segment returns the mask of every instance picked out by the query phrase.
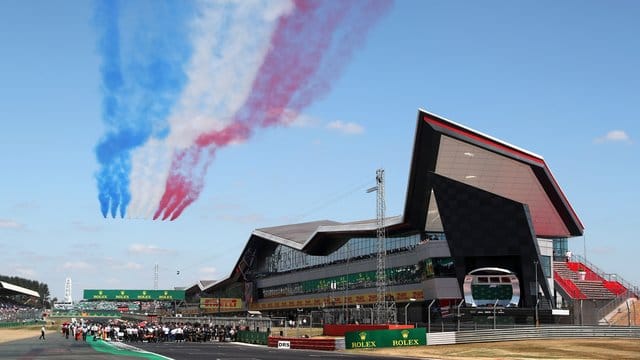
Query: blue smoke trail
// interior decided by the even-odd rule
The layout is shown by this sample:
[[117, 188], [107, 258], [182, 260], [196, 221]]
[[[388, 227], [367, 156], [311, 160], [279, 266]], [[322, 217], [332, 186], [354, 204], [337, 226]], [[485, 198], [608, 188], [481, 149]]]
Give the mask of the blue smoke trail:
[[168, 134], [168, 116], [178, 97], [187, 79], [183, 69], [191, 53], [189, 38], [189, 19], [193, 18], [195, 8], [193, 3], [178, 1], [123, 1], [105, 0], [96, 2], [94, 22], [98, 37], [98, 51], [102, 59], [101, 71], [103, 100], [102, 118], [107, 130], [94, 150], [100, 167], [96, 175], [101, 213], [105, 218], [109, 215], [124, 217], [131, 198], [129, 187], [129, 175], [131, 171], [131, 151], [144, 144], [152, 137], [160, 139]]

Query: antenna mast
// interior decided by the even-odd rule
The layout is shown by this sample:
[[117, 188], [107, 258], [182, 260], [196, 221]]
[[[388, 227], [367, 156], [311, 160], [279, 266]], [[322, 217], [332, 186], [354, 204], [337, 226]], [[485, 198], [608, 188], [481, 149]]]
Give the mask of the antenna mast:
[[390, 308], [387, 303], [386, 288], [387, 284], [386, 277], [386, 231], [384, 222], [385, 216], [385, 192], [384, 169], [378, 169], [376, 172], [376, 186], [367, 190], [367, 192], [377, 191], [376, 206], [377, 234], [377, 270], [376, 274], [377, 300], [375, 307], [377, 319], [376, 320], [378, 324], [389, 323]]
[[159, 267], [157, 263], [156, 263], [154, 267], [154, 290], [158, 290], [158, 285], [159, 271]]

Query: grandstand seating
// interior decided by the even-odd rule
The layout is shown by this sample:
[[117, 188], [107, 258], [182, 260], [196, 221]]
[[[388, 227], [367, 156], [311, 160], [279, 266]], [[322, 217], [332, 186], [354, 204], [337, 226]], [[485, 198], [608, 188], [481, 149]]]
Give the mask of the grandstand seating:
[[0, 323], [5, 322], [19, 322], [27, 320], [35, 320], [41, 318], [41, 311], [38, 309], [28, 305], [16, 301], [10, 298], [4, 297], [0, 297]]
[[[607, 281], [580, 262], [569, 262], [555, 261], [554, 265], [556, 285], [561, 287], [568, 294], [575, 299], [584, 299], [603, 300], [614, 299], [617, 295], [626, 291], [622, 285], [616, 282]], [[585, 277], [581, 278], [579, 271], [585, 271]]]

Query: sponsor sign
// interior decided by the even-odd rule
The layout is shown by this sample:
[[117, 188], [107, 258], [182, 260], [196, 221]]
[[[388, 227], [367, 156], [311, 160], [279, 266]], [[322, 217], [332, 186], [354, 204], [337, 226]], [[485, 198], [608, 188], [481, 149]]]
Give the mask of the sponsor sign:
[[290, 341], [278, 341], [278, 349], [290, 349]]
[[200, 298], [200, 308], [207, 312], [219, 312], [240, 311], [244, 309], [243, 305], [243, 301], [239, 298]]
[[[369, 294], [343, 296], [336, 293], [335, 296], [328, 296], [294, 300], [285, 300], [287, 301], [275, 300], [269, 301], [269, 298], [252, 304], [252, 309], [259, 310], [294, 308], [322, 307], [347, 304], [351, 305], [358, 304], [362, 305], [367, 304], [374, 304], [377, 300], [377, 294], [373, 293]], [[422, 290], [408, 290], [410, 291], [388, 292], [389, 295], [393, 296], [396, 301], [407, 301], [411, 298], [421, 301], [424, 300], [424, 294]]]
[[347, 349], [377, 348], [388, 347], [396, 347], [415, 346], [426, 345], [426, 328], [418, 328], [416, 329], [388, 330], [367, 330], [345, 333], [345, 345]]
[[93, 289], [89, 290], [84, 290], [84, 300], [121, 300], [125, 301], [146, 300], [150, 301], [155, 300], [166, 301], [181, 300], [185, 300], [185, 292], [182, 290], [96, 290]]

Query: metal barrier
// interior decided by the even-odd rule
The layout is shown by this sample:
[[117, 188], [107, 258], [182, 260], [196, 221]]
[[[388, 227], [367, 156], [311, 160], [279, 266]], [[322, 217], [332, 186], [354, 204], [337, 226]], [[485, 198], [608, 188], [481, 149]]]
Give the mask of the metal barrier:
[[29, 320], [31, 321], [15, 322], [0, 322], [0, 328], [7, 328], [22, 327], [36, 325], [45, 324], [46, 322], [42, 320]]
[[628, 291], [624, 293], [619, 295], [608, 303], [603, 306], [597, 310], [596, 318], [600, 319], [601, 324], [608, 323], [608, 319], [609, 315], [613, 313], [618, 307], [630, 298], [634, 296], [634, 292]]
[[[241, 328], [244, 330], [251, 331], [268, 332], [272, 325], [272, 320], [267, 317], [218, 317], [214, 316], [202, 317], [174, 317], [164, 316], [155, 318], [156, 321], [166, 323], [196, 323], [223, 326], [232, 326]], [[141, 315], [126, 314], [121, 317], [124, 319], [149, 320], [147, 316]]]
[[574, 255], [575, 261], [581, 262], [589, 268], [596, 274], [600, 277], [606, 280], [611, 281], [616, 281], [623, 285], [631, 295], [636, 297], [640, 297], [640, 289], [635, 285], [627, 281], [623, 278], [617, 274], [613, 274], [607, 273], [592, 263], [587, 260], [581, 255], [576, 254]]
[[543, 339], [566, 338], [619, 337], [626, 338], [640, 338], [640, 327], [614, 327], [592, 326], [544, 326], [540, 327], [536, 327], [505, 329], [469, 331], [430, 333], [427, 334], [427, 345], [459, 344], [466, 343], [475, 343]]

